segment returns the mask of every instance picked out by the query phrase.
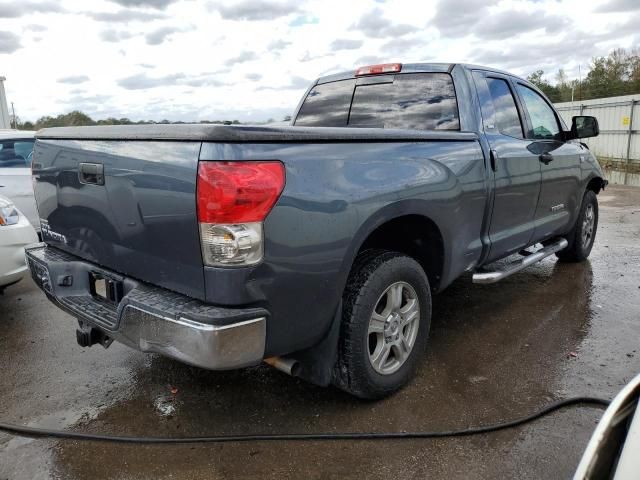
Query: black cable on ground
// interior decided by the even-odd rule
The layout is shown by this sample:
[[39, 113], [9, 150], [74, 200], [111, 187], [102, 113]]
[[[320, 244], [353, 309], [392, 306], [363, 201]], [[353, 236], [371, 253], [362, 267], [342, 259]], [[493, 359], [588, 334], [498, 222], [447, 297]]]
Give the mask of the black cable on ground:
[[55, 430], [22, 426], [0, 423], [0, 430], [13, 435], [35, 438], [52, 438], [87, 441], [97, 441], [119, 443], [148, 444], [224, 443], [231, 442], [280, 441], [320, 441], [353, 440], [408, 439], [416, 439], [454, 437], [483, 434], [516, 427], [535, 420], [566, 407], [578, 405], [586, 405], [604, 409], [610, 404], [609, 400], [591, 397], [575, 397], [555, 402], [530, 415], [514, 420], [493, 425], [474, 427], [458, 430], [428, 432], [424, 431], [410, 432], [367, 432], [333, 433], [285, 434], [263, 434], [223, 435], [196, 437], [179, 437], [169, 438], [116, 436]]

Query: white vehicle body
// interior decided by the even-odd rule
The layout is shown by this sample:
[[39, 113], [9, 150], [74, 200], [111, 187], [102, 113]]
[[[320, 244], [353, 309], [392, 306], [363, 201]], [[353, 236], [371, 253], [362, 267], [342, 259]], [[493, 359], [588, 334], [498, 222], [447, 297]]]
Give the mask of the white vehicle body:
[[35, 201], [31, 176], [31, 166], [34, 135], [33, 131], [0, 130], [0, 195], [8, 197], [29, 220], [36, 230], [40, 231], [39, 217]]
[[595, 480], [599, 479], [624, 480], [635, 480], [640, 478], [640, 375], [636, 375], [614, 398], [599, 422], [587, 446], [573, 480]]
[[[27, 275], [28, 271], [25, 259], [24, 248], [27, 245], [38, 242], [38, 237], [34, 229], [25, 216], [18, 210], [17, 221], [14, 216], [13, 223], [8, 223], [4, 220], [0, 219], [0, 292], [4, 287], [17, 282]], [[0, 216], [2, 216], [2, 210], [6, 211], [13, 208], [13, 203], [6, 197], [0, 196]]]

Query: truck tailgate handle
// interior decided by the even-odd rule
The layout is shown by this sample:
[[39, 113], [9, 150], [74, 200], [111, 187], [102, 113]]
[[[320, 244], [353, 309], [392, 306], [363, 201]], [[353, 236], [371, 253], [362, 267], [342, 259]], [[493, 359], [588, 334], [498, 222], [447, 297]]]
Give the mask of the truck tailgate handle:
[[554, 160], [554, 156], [548, 153], [544, 153], [539, 156], [539, 160], [546, 165], [547, 165]]
[[88, 163], [79, 163], [79, 179], [80, 183], [94, 185], [104, 185], [104, 167], [102, 164]]

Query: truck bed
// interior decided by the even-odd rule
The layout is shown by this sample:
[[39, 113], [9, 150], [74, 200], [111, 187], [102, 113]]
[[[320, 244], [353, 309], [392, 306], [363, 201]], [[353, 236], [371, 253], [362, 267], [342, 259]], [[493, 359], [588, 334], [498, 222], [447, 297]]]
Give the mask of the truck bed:
[[[486, 204], [484, 160], [476, 133], [379, 129], [176, 125], [146, 125], [44, 129], [38, 133], [34, 157], [35, 192], [44, 226], [44, 240], [51, 246], [129, 278], [155, 285], [211, 304], [231, 307], [260, 306], [269, 311], [267, 353], [279, 354], [305, 347], [323, 335], [332, 317], [358, 245], [372, 228], [401, 210], [406, 214], [424, 214], [449, 227], [442, 231], [443, 239], [468, 255], [443, 258], [443, 286], [481, 255], [480, 231]], [[287, 170], [284, 191], [264, 222], [264, 261], [248, 268], [227, 268], [204, 266], [201, 254], [196, 204], [198, 161], [254, 161], [279, 160]], [[78, 181], [80, 162], [104, 166], [104, 185], [87, 185]], [[305, 299], [292, 305], [288, 298]], [[305, 317], [305, 323], [292, 320]]]

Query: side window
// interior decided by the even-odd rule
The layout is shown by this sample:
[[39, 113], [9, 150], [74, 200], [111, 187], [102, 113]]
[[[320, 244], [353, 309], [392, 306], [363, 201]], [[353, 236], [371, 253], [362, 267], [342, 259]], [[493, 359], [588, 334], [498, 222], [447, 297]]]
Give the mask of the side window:
[[0, 143], [0, 168], [26, 168], [30, 167], [32, 158], [31, 155], [33, 148], [34, 140], [5, 140]]
[[540, 139], [559, 139], [560, 130], [558, 122], [554, 112], [544, 99], [536, 92], [528, 87], [518, 83], [517, 88], [527, 110], [532, 125], [532, 129], [528, 136], [529, 138]]
[[495, 119], [496, 127], [502, 134], [517, 138], [524, 138], [523, 131], [520, 119], [514, 98], [508, 84], [504, 79], [492, 78], [487, 78], [487, 84], [493, 101], [495, 112]]
[[347, 124], [350, 105], [355, 84], [355, 80], [347, 80], [318, 85], [313, 88], [306, 97], [295, 121], [295, 126], [313, 126], [336, 127], [345, 127]]

